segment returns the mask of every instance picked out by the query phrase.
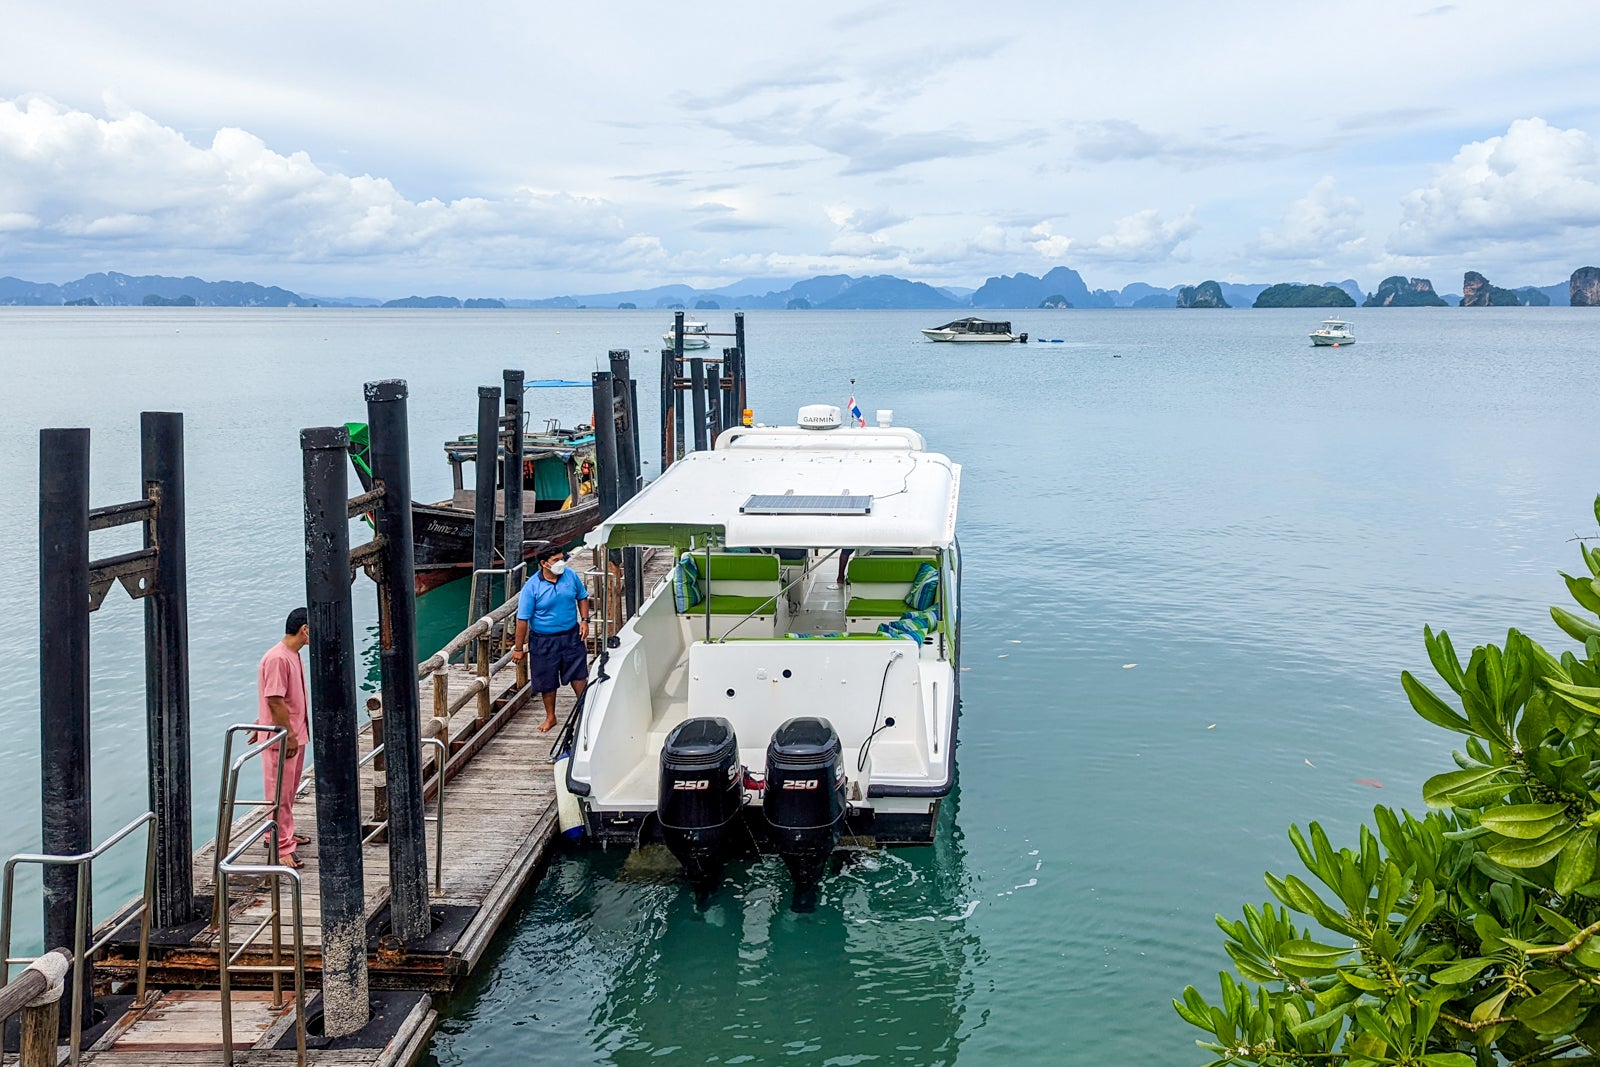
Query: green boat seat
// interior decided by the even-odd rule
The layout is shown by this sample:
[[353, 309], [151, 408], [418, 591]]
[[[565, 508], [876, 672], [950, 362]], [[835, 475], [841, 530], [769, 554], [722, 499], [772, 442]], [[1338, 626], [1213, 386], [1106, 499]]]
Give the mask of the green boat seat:
[[903, 599], [878, 599], [863, 597], [853, 597], [847, 602], [845, 614], [849, 617], [898, 618], [908, 609]]
[[703, 604], [686, 614], [693, 615], [706, 613], [709, 606], [709, 614], [743, 616], [753, 614], [773, 615], [776, 611], [776, 598], [771, 597], [713, 594], [709, 599], [709, 605]]

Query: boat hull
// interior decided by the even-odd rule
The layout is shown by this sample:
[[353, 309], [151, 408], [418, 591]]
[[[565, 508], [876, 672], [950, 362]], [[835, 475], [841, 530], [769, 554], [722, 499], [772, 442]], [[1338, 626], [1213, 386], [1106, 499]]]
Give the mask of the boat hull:
[[[688, 350], [708, 349], [711, 345], [707, 337], [685, 334], [683, 341], [683, 349]], [[664, 334], [662, 340], [667, 347], [672, 347], [675, 342], [672, 334]]]
[[[414, 502], [412, 509], [416, 591], [419, 595], [473, 574], [474, 513], [465, 509]], [[594, 527], [601, 517], [598, 496], [591, 495], [572, 508], [556, 511], [539, 512], [524, 516], [523, 540], [564, 545], [576, 541]], [[496, 516], [495, 545], [503, 544], [504, 517]], [[538, 548], [533, 546], [524, 557], [530, 560]]]
[[959, 333], [952, 331], [945, 331], [925, 329], [921, 331], [928, 340], [940, 342], [973, 343], [1013, 343], [1019, 340], [1017, 336], [1010, 334], [993, 334]]
[[1356, 340], [1352, 337], [1342, 337], [1327, 335], [1312, 334], [1311, 339], [1314, 347], [1338, 347], [1352, 345]]

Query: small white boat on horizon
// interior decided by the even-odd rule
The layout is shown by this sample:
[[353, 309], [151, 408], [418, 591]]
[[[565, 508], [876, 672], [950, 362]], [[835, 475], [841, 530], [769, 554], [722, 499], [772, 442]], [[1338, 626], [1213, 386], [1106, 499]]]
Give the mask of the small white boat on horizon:
[[1012, 334], [1010, 321], [992, 321], [969, 317], [950, 322], [939, 327], [920, 330], [927, 340], [942, 342], [988, 342], [992, 343], [1027, 342], [1027, 333]]
[[1322, 320], [1324, 321], [1310, 335], [1313, 345], [1319, 347], [1337, 347], [1355, 343], [1351, 324], [1343, 320], [1335, 319]]
[[[683, 346], [684, 350], [699, 349], [706, 349], [710, 347], [709, 327], [707, 323], [686, 321], [683, 324]], [[663, 335], [663, 341], [667, 347], [672, 347], [675, 343], [674, 330], [670, 329]]]

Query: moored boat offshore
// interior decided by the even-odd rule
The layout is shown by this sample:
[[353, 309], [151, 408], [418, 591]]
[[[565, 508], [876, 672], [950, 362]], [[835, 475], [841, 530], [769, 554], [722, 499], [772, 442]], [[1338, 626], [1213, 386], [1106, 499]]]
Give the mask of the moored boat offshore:
[[617, 634], [588, 691], [557, 772], [577, 802], [577, 815], [591, 840], [664, 840], [702, 893], [713, 889], [727, 857], [756, 850], [780, 853], [794, 878], [797, 907], [806, 907], [841, 836], [886, 845], [930, 843], [942, 799], [952, 789], [959, 698], [960, 556], [955, 530], [961, 468], [881, 411], [877, 427], [846, 426], [837, 407], [803, 407], [797, 426], [724, 430], [712, 450], [688, 454], [596, 528], [586, 543], [596, 547], [668, 544], [679, 557], [670, 582], [661, 583]]
[[972, 317], [951, 321], [938, 327], [920, 330], [927, 340], [936, 342], [979, 343], [995, 343], [1028, 342], [1027, 332], [1012, 334], [1010, 321], [993, 321]]

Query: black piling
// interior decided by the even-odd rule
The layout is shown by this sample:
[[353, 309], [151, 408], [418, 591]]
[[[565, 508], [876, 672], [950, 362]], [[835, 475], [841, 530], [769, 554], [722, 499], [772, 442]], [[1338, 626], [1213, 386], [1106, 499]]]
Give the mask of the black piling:
[[[681, 456], [687, 451], [688, 439], [685, 430], [685, 412], [681, 397], [677, 396], [675, 380], [674, 385], [674, 407], [676, 458]], [[673, 365], [674, 379], [681, 379], [684, 355], [683, 332], [684, 312], [675, 312], [674, 326]]]
[[735, 312], [735, 346], [737, 350], [735, 380], [737, 412], [738, 418], [735, 422], [742, 422], [743, 412], [749, 407], [746, 389], [746, 349], [744, 312]]
[[348, 432], [343, 426], [302, 430], [305, 507], [306, 586], [310, 636], [310, 687], [316, 792], [324, 1031], [328, 1037], [342, 1036], [364, 1027], [369, 1017], [358, 739], [355, 678], [356, 646], [352, 614], [347, 492]]
[[708, 427], [707, 433], [708, 447], [714, 447], [716, 439], [725, 425], [726, 392], [724, 388], [724, 380], [723, 371], [726, 365], [726, 360], [720, 363], [714, 361], [711, 365], [715, 373], [707, 375], [705, 384]]
[[[91, 847], [89, 712], [89, 430], [73, 428], [40, 430], [39, 510], [40, 528], [40, 680], [42, 848], [47, 855], [88, 853]], [[78, 900], [76, 868], [52, 864], [44, 869], [44, 942], [46, 946], [74, 946]], [[92, 1025], [92, 963], [72, 978], [83, 987], [83, 1026]], [[59, 1022], [64, 1031], [71, 1026], [70, 1011], [63, 1011]]]
[[602, 519], [614, 514], [619, 502], [620, 475], [615, 407], [615, 391], [612, 374], [608, 371], [596, 371], [592, 377], [592, 397], [595, 414], [597, 484]]
[[[384, 539], [378, 584], [381, 691], [385, 712], [385, 754], [390, 817], [388, 831], [391, 933], [408, 943], [431, 932], [420, 750], [420, 700], [417, 675], [416, 615], [406, 383], [400, 379], [366, 383], [373, 480], [384, 487], [384, 503], [377, 509], [376, 534]], [[496, 447], [497, 431], [493, 421], [489, 427], [490, 448]], [[491, 451], [489, 496], [492, 506], [494, 463]], [[490, 410], [498, 416], [498, 396], [491, 398]]]
[[[608, 354], [612, 375], [613, 394], [622, 413], [622, 423], [615, 443], [619, 459], [618, 504], [625, 503], [637, 493], [642, 484], [636, 397], [636, 384], [631, 375], [629, 350], [612, 350]], [[642, 550], [637, 546], [630, 546], [622, 551], [626, 615], [633, 617], [642, 602], [643, 570]]]
[[707, 450], [707, 427], [706, 380], [704, 360], [698, 357], [690, 360], [690, 380], [692, 400], [693, 432], [694, 447], [697, 452]]
[[[499, 461], [499, 419], [500, 389], [496, 387], [478, 387], [478, 415], [475, 508], [474, 514], [473, 563], [474, 571], [479, 572], [492, 568], [495, 543], [496, 485]], [[493, 584], [485, 577], [473, 579], [476, 586], [476, 600], [470, 607], [475, 619], [489, 613]]]
[[[524, 532], [523, 511], [524, 476], [523, 471], [524, 436], [523, 432], [524, 374], [522, 370], [505, 369], [503, 373], [504, 399], [504, 419], [508, 435], [502, 478], [504, 497], [504, 525], [502, 539], [502, 558], [508, 571], [522, 561]], [[506, 591], [510, 593], [510, 577], [508, 573]]]
[[722, 428], [738, 425], [737, 394], [735, 379], [737, 356], [737, 349], [724, 347], [718, 382], [719, 421]]
[[159, 930], [179, 926], [199, 917], [193, 886], [189, 666], [187, 614], [183, 419], [180, 413], [146, 412], [141, 414], [141, 464], [145, 498], [155, 503], [153, 520], [144, 523], [144, 548], [156, 549], [154, 586], [145, 596], [145, 631], [147, 726], [150, 808], [155, 816], [156, 851], [155, 888], [152, 921]]
[[678, 402], [676, 387], [677, 375], [677, 366], [672, 348], [664, 348], [661, 352], [659, 409], [661, 424], [661, 456], [658, 474], [665, 471], [675, 458], [677, 449], [675, 412]]

